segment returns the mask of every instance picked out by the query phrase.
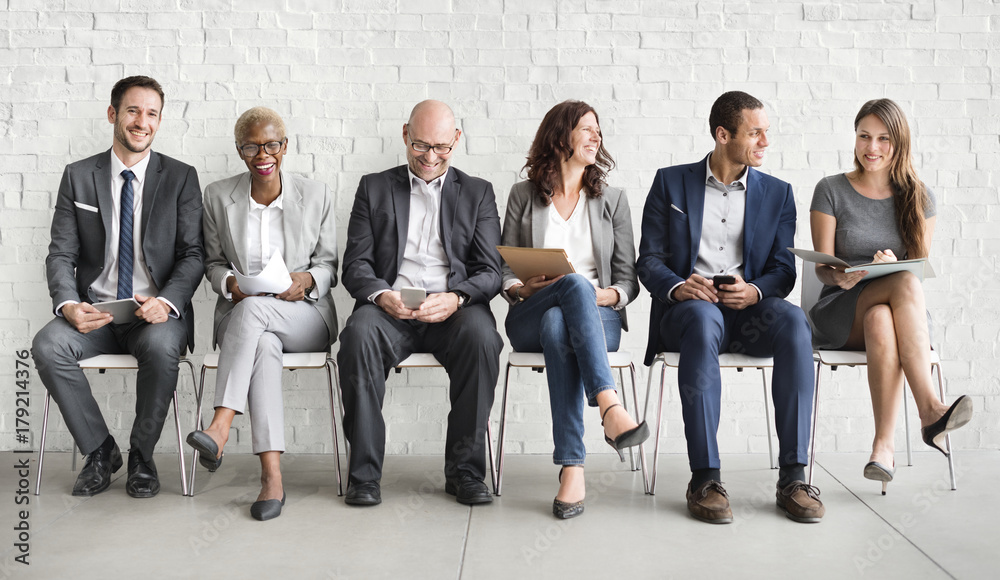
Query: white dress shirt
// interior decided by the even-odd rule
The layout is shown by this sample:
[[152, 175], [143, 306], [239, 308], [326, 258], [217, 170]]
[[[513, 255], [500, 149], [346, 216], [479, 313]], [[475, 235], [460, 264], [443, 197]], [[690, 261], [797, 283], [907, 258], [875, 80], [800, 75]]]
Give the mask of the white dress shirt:
[[[248, 276], [257, 275], [261, 272], [276, 252], [284, 254], [283, 194], [279, 194], [269, 205], [263, 205], [256, 202], [252, 196], [252, 180], [247, 191], [249, 210], [247, 217], [247, 262], [244, 267], [248, 270], [242, 273]], [[225, 299], [232, 301], [232, 295], [228, 290], [228, 278], [234, 275], [230, 270], [223, 281], [223, 286], [226, 290]]]

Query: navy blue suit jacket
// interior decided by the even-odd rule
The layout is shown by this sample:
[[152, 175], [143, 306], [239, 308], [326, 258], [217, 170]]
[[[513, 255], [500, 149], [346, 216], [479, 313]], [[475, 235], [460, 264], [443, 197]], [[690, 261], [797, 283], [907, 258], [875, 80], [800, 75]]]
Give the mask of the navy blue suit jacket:
[[[645, 365], [651, 364], [658, 350], [661, 320], [672, 304], [667, 295], [673, 286], [687, 279], [693, 272], [697, 258], [702, 230], [707, 157], [695, 163], [658, 169], [644, 207], [637, 270], [639, 280], [652, 296], [649, 335], [645, 359]], [[796, 221], [796, 209], [790, 184], [748, 167], [746, 203], [743, 236], [743, 257], [744, 279], [758, 287], [764, 297], [786, 297], [795, 285], [796, 273], [793, 255], [786, 249], [793, 246]]]

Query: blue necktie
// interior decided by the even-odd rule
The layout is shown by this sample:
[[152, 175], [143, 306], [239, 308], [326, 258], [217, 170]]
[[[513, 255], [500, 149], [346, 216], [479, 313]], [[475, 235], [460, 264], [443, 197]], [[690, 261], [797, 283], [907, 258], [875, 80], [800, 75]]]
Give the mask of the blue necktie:
[[133, 267], [134, 262], [133, 253], [133, 227], [134, 199], [132, 181], [135, 176], [130, 170], [126, 169], [121, 174], [124, 179], [124, 183], [121, 192], [120, 213], [119, 250], [117, 300], [131, 298], [133, 294], [132, 289]]

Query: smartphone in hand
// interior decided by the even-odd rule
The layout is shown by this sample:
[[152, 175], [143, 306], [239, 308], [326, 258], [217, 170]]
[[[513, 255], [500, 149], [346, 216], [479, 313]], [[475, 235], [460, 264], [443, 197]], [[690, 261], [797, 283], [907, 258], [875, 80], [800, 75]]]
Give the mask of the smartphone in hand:
[[426, 290], [422, 288], [412, 287], [402, 287], [400, 292], [402, 301], [405, 307], [414, 310], [418, 309], [425, 300], [427, 296]]
[[735, 276], [729, 275], [714, 275], [713, 278], [713, 283], [714, 287], [718, 289], [721, 284], [735, 284], [736, 280]]

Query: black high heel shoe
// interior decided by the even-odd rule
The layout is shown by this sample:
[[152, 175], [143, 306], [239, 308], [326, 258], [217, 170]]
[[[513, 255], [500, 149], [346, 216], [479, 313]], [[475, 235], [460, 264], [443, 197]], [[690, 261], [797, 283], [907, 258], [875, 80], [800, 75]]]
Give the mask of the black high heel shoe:
[[894, 466], [890, 468], [883, 465], [878, 462], [872, 461], [865, 465], [863, 474], [866, 479], [878, 481], [882, 482], [882, 495], [886, 495], [887, 484], [893, 480], [895, 470]]
[[923, 441], [928, 445], [939, 450], [947, 457], [950, 453], [944, 448], [946, 435], [951, 432], [967, 424], [971, 419], [973, 412], [973, 402], [967, 395], [963, 395], [955, 401], [944, 415], [936, 422], [921, 429]]
[[[554, 498], [553, 505], [553, 514], [560, 519], [569, 519], [581, 515], [584, 511], [584, 501], [572, 502], [564, 502]], [[561, 484], [561, 478], [563, 471], [567, 466], [562, 466], [559, 472], [558, 480]]]
[[[604, 439], [612, 448], [616, 450], [620, 458], [621, 462], [625, 462], [625, 458], [623, 449], [639, 445], [645, 441], [650, 435], [648, 426], [644, 420], [636, 427], [628, 430], [620, 434], [613, 440], [605, 433]], [[615, 407], [621, 407], [621, 403], [616, 403], [607, 407], [601, 417], [602, 421], [602, 427], [604, 424], [604, 418], [611, 409]]]

